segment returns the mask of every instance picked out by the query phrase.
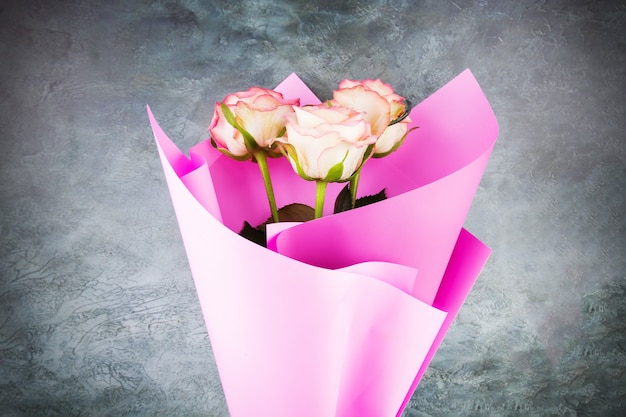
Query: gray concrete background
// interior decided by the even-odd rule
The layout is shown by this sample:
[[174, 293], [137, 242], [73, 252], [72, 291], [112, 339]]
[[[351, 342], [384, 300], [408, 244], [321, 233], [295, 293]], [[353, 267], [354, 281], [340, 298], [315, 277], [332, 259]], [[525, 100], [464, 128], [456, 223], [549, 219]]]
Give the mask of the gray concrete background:
[[166, 1], [0, 1], [0, 416], [228, 416], [227, 409], [144, 107], [149, 104], [172, 139], [184, 150], [206, 137], [213, 104], [227, 93], [258, 85], [273, 87], [294, 70], [324, 99], [341, 79], [380, 77], [419, 102], [468, 66], [481, 84], [500, 121], [500, 137], [468, 218], [467, 227], [495, 251], [409, 405], [405, 416], [626, 416], [626, 222], [626, 4], [622, 1], [358, 1]]

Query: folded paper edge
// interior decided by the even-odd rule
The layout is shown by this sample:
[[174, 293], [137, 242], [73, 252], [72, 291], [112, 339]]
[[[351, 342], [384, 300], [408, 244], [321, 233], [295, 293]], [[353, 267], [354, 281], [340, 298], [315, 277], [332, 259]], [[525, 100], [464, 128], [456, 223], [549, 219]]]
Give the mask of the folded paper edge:
[[[426, 370], [430, 364], [446, 334], [468, 296], [478, 277], [481, 273], [491, 253], [491, 249], [465, 229], [462, 229], [443, 277], [440, 289], [432, 306], [448, 313], [440, 330], [427, 355], [396, 416], [400, 417], [409, 402]], [[450, 294], [453, 286], [455, 290], [454, 294]]]

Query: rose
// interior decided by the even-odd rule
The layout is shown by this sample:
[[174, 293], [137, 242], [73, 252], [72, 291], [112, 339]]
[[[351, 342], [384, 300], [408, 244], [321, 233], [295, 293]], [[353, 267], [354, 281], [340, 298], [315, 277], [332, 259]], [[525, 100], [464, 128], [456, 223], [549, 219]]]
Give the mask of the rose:
[[209, 127], [212, 138], [220, 151], [236, 159], [242, 160], [248, 159], [259, 149], [269, 150], [271, 143], [283, 131], [286, 121], [283, 116], [289, 113], [293, 112], [292, 105], [299, 105], [299, 99], [292, 100], [286, 99], [278, 92], [258, 87], [252, 87], [248, 90], [227, 95], [221, 103], [216, 103], [213, 118]]
[[257, 162], [264, 181], [271, 213], [275, 222], [279, 221], [277, 208], [268, 166], [266, 159], [268, 153], [273, 152], [270, 147], [275, 138], [283, 134], [286, 121], [283, 116], [293, 111], [292, 105], [299, 105], [299, 99], [291, 100], [285, 99], [280, 93], [270, 90], [252, 86], [248, 91], [227, 95], [222, 103], [216, 103], [213, 118], [209, 127], [212, 138], [212, 142], [219, 151], [237, 160], [244, 160], [252, 158]]
[[403, 116], [406, 109], [405, 99], [394, 92], [393, 88], [380, 80], [370, 80], [356, 81], [347, 79], [340, 82], [339, 87], [333, 94], [333, 100], [329, 101], [333, 105], [339, 105], [351, 108], [364, 113], [371, 126], [371, 134], [377, 138], [372, 156], [384, 156], [398, 148], [408, 132], [408, 125], [411, 121], [408, 117], [390, 126], [394, 121]]
[[325, 190], [328, 182], [350, 181], [349, 190], [353, 208], [355, 205], [360, 172], [365, 161], [372, 156], [383, 156], [396, 150], [408, 133], [407, 105], [402, 97], [394, 93], [392, 87], [379, 80], [354, 81], [343, 80], [328, 103], [299, 108], [299, 100], [287, 100], [280, 93], [258, 87], [252, 87], [247, 91], [230, 94], [220, 103], [216, 103], [214, 114], [209, 129], [212, 135], [211, 142], [219, 151], [237, 160], [252, 159], [257, 162], [264, 181], [274, 221], [280, 221], [266, 158], [270, 154], [279, 150], [285, 155], [296, 172], [302, 177], [317, 182], [315, 217], [320, 217], [323, 209]]
[[411, 121], [407, 116], [405, 119], [386, 128], [376, 142], [374, 148], [372, 157], [383, 157], [396, 150], [401, 145], [407, 134], [409, 132], [408, 125]]
[[[358, 81], [345, 79], [339, 83], [339, 89], [334, 92], [333, 97], [333, 101], [343, 106], [352, 108], [358, 111], [366, 112], [366, 117], [371, 124], [373, 133], [379, 136], [389, 124], [393, 120], [401, 116], [405, 109], [404, 98], [394, 92], [393, 88], [379, 79]], [[383, 98], [386, 103], [383, 103]]]
[[328, 182], [338, 182], [347, 180], [360, 168], [369, 145], [373, 144], [376, 138], [370, 134], [371, 128], [363, 114], [352, 109], [324, 104], [301, 107], [293, 107], [294, 112], [286, 114], [286, 136], [275, 139], [280, 143], [294, 170], [304, 179]]
[[376, 138], [371, 135], [371, 128], [363, 113], [345, 107], [320, 104], [301, 108], [293, 106], [294, 112], [286, 115], [286, 135], [276, 139], [280, 148], [287, 157], [295, 171], [305, 180], [316, 180], [316, 193], [315, 218], [322, 217], [323, 211], [326, 187], [328, 182], [338, 182], [350, 180], [357, 176], [366, 157], [370, 153]]

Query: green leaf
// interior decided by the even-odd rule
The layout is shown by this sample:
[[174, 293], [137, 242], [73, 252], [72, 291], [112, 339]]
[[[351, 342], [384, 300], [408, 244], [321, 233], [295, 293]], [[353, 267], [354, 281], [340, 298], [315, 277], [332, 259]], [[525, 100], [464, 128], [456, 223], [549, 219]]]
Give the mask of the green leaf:
[[361, 207], [381, 201], [386, 200], [386, 198], [387, 200], [385, 188], [378, 193], [373, 195], [371, 195], [362, 197], [357, 199], [355, 204], [355, 208]]
[[305, 222], [314, 219], [314, 208], [304, 204], [297, 203], [293, 203], [279, 209], [278, 212], [279, 218], [281, 222]]
[[[337, 197], [335, 203], [334, 210], [334, 214], [346, 211], [352, 209], [350, 186], [349, 182], [340, 192]], [[355, 203], [355, 208], [361, 207], [381, 201], [387, 199], [385, 188], [378, 193], [373, 195], [371, 195], [362, 197], [357, 199]]]
[[[278, 214], [280, 222], [305, 222], [314, 219], [314, 214], [315, 210], [310, 206], [298, 203], [293, 203], [278, 209]], [[244, 220], [244, 225], [239, 234], [241, 236], [264, 247], [267, 247], [267, 238], [266, 225], [274, 222], [273, 217], [269, 217], [265, 222], [255, 228], [248, 222]]]
[[343, 188], [337, 196], [334, 207], [334, 214], [346, 211], [352, 209], [350, 185], [349, 181]]
[[241, 236], [247, 239], [264, 247], [267, 247], [266, 243], [267, 239], [265, 230], [261, 230], [258, 228], [252, 227], [246, 220], [242, 229], [239, 234]]

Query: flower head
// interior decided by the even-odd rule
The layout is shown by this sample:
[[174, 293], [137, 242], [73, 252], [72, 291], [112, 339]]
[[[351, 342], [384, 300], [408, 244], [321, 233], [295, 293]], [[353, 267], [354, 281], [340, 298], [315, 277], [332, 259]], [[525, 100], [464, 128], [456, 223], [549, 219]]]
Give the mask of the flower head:
[[216, 144], [221, 151], [236, 159], [248, 159], [256, 150], [261, 149], [269, 150], [270, 145], [281, 133], [285, 126], [285, 115], [294, 111], [291, 105], [299, 105], [299, 99], [292, 100], [286, 99], [280, 93], [270, 90], [252, 86], [249, 90], [228, 95], [221, 103], [216, 103], [213, 118], [209, 127], [211, 135]]
[[280, 143], [295, 171], [302, 177], [308, 180], [315, 180], [329, 182], [338, 182], [348, 180], [362, 164], [370, 145], [374, 144], [375, 138], [371, 134], [371, 128], [369, 122], [364, 118], [364, 114], [349, 108], [321, 104], [302, 107], [293, 107], [294, 112], [286, 115], [286, 136], [275, 139]]
[[391, 86], [378, 79], [361, 81], [349, 80], [343, 80], [339, 85], [339, 89], [334, 92], [330, 105], [337, 105], [351, 108], [364, 114], [364, 118], [371, 124], [371, 133], [377, 140], [373, 152], [374, 156], [383, 156], [395, 150], [406, 136], [408, 129], [408, 124], [412, 121], [407, 117], [398, 123], [390, 124], [402, 116], [406, 110], [406, 103], [404, 98], [395, 93]]

